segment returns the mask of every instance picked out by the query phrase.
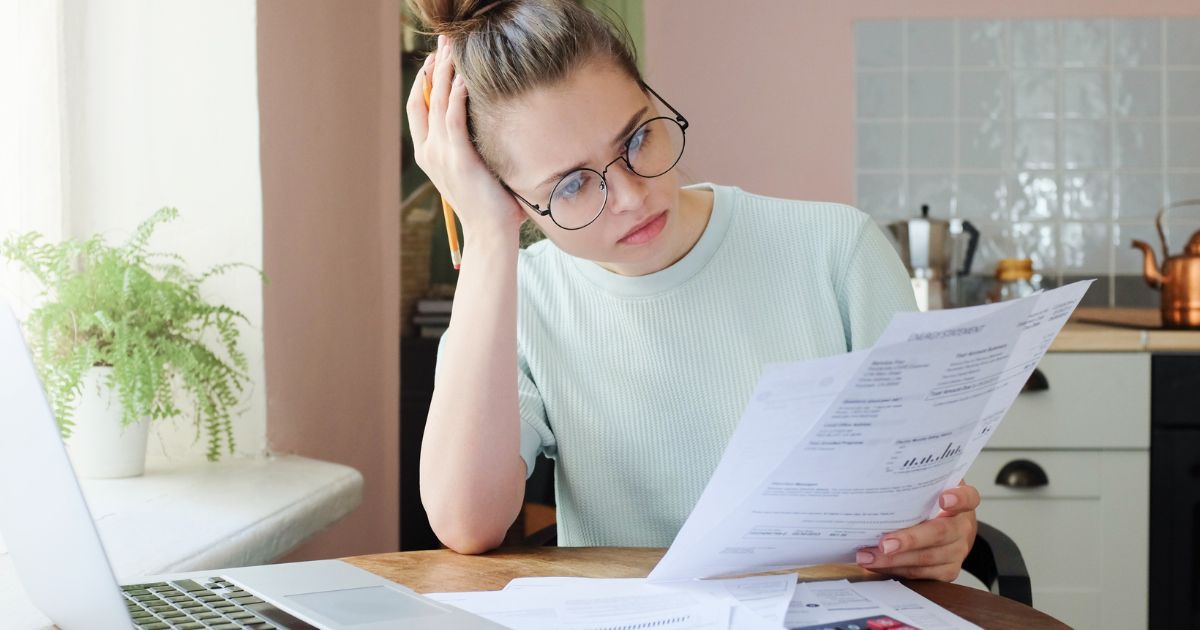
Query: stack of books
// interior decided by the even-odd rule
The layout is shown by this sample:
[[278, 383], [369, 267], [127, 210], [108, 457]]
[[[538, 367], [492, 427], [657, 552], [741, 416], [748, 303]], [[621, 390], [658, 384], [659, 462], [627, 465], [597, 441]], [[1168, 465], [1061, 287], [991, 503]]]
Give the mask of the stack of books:
[[418, 301], [415, 314], [413, 318], [413, 323], [418, 330], [419, 336], [425, 338], [439, 338], [446, 330], [449, 324], [452, 305], [452, 299], [440, 299], [426, 298]]

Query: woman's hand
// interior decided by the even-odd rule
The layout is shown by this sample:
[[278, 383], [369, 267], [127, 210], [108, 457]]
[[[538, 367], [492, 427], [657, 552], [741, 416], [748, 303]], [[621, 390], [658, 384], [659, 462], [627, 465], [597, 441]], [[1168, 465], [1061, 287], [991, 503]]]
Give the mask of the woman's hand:
[[857, 564], [870, 570], [906, 578], [951, 581], [958, 577], [962, 564], [974, 542], [977, 529], [975, 510], [980, 502], [980, 495], [973, 486], [960, 483], [959, 487], [948, 490], [942, 494], [939, 501], [942, 511], [934, 518], [906, 529], [884, 535], [878, 547], [861, 549], [857, 555]]
[[[462, 76], [454, 73], [452, 42], [446, 36], [438, 36], [438, 51], [428, 57], [411, 90], [406, 108], [417, 163], [455, 211], [469, 236], [489, 233], [493, 230], [511, 230], [514, 235], [526, 217], [516, 200], [502, 185], [483, 161], [469, 137], [467, 126], [467, 89]], [[425, 105], [423, 93], [426, 74], [432, 78], [429, 107]]]

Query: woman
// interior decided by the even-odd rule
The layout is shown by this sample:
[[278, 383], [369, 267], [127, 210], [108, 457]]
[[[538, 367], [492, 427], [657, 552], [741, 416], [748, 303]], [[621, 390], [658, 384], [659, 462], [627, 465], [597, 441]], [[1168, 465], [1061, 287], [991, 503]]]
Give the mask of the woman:
[[[447, 547], [474, 554], [496, 547], [521, 508], [525, 479], [539, 451], [555, 458], [559, 540], [562, 545], [669, 545], [706, 485], [733, 430], [764, 363], [819, 357], [870, 346], [896, 311], [914, 309], [914, 299], [900, 261], [867, 215], [847, 206], [766, 198], [711, 183], [680, 188], [675, 166], [686, 145], [687, 119], [641, 80], [631, 49], [612, 26], [571, 0], [413, 0], [414, 10], [439, 38], [406, 105], [418, 163], [458, 213], [466, 239], [451, 323], [443, 341], [421, 460], [421, 495], [434, 530]], [[954, 579], [974, 538], [977, 491], [964, 485], [943, 494], [941, 516], [884, 537], [878, 547], [859, 552], [861, 566], [905, 577]], [[521, 226], [529, 220], [549, 237], [523, 251], [518, 247]], [[421, 100], [424, 75], [433, 81], [430, 105]]]

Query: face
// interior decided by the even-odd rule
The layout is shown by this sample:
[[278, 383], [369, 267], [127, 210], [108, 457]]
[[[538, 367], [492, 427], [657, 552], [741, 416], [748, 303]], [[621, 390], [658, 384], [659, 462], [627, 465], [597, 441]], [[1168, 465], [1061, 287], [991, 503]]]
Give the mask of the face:
[[[494, 141], [510, 168], [501, 176], [510, 189], [545, 210], [556, 185], [567, 172], [583, 166], [605, 174], [609, 190], [603, 212], [588, 227], [568, 231], [527, 208], [530, 219], [562, 250], [574, 256], [589, 259], [623, 275], [642, 275], [663, 269], [683, 256], [699, 237], [693, 221], [681, 211], [678, 175], [674, 169], [658, 177], [646, 178], [631, 172], [624, 161], [612, 161], [626, 150], [627, 142], [636, 149], [644, 137], [633, 137], [639, 124], [660, 115], [657, 100], [643, 92], [639, 84], [611, 64], [596, 62], [582, 66], [563, 82], [532, 92], [511, 104], [502, 117], [504, 131]], [[564, 185], [570, 193], [579, 183], [570, 179]]]

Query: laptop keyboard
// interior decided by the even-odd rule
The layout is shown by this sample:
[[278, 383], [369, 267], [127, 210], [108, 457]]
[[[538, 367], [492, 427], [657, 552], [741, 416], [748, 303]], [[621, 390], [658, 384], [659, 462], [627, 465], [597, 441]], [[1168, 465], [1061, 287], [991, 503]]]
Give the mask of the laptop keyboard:
[[308, 628], [312, 627], [219, 577], [212, 577], [200, 581], [186, 580], [121, 586], [124, 598], [135, 627], [144, 630], [165, 630], [172, 629], [187, 630], [220, 629], [224, 630], [245, 629], [259, 630], [285, 628]]

